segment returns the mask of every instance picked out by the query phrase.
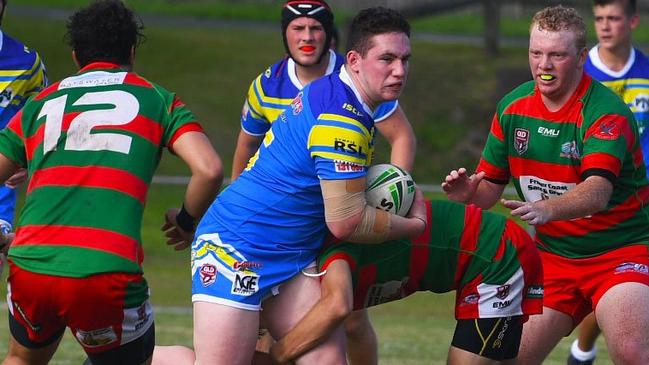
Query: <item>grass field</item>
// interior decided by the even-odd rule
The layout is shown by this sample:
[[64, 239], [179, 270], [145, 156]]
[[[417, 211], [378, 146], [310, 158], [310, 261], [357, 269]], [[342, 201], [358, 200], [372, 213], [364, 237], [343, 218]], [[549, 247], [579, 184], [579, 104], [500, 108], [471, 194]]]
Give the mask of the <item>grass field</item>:
[[[511, 86], [511, 74], [526, 69], [526, 51], [519, 49], [506, 49], [498, 59], [487, 59], [480, 48], [414, 42], [410, 82], [401, 101], [415, 129], [419, 141], [415, 177], [418, 182], [437, 183], [448, 168], [474, 164], [487, 132], [495, 101]], [[281, 39], [277, 33], [244, 28], [220, 29], [155, 25], [146, 29], [148, 39], [137, 52], [136, 69], [143, 75], [178, 93], [201, 120], [217, 150], [221, 153], [228, 173], [235, 139], [239, 127], [238, 118], [244, 95], [251, 79], [282, 55]], [[191, 316], [189, 312], [189, 251], [175, 252], [165, 245], [158, 229], [165, 208], [179, 205], [182, 199], [183, 188], [157, 185], [152, 188], [144, 219], [143, 238], [146, 253], [145, 271], [152, 288], [154, 306], [158, 307], [157, 326], [158, 343], [191, 343]], [[433, 295], [421, 294], [400, 302], [386, 305], [370, 311], [380, 337], [381, 364], [443, 364], [454, 323], [452, 316], [452, 295]], [[46, 62], [50, 79], [56, 80], [75, 71], [68, 48], [63, 43], [63, 22], [43, 19], [11, 17], [10, 12], [2, 28], [39, 51]], [[67, 336], [53, 364], [80, 364], [83, 356], [79, 347]], [[166, 154], [159, 170], [160, 174], [186, 174], [186, 170], [173, 158]], [[0, 356], [4, 352], [7, 341], [6, 316], [0, 314]], [[547, 364], [561, 364], [566, 353], [565, 348], [559, 348]], [[385, 146], [379, 147], [378, 161], [385, 161], [387, 153]], [[26, 3], [52, 3], [48, 1], [25, 0]], [[60, 0], [56, 3], [79, 3], [73, 0]]]

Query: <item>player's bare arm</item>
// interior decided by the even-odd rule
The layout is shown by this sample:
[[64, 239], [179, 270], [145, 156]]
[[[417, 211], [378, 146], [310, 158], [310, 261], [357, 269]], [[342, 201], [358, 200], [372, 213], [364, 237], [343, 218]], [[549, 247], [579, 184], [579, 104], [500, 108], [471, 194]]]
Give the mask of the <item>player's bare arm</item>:
[[169, 209], [165, 216], [166, 223], [162, 228], [167, 236], [169, 245], [174, 245], [176, 250], [184, 249], [191, 243], [196, 221], [204, 214], [221, 186], [223, 178], [223, 168], [220, 158], [213, 148], [207, 136], [201, 132], [187, 132], [177, 139], [172, 147], [174, 151], [188, 166], [191, 172], [191, 177], [187, 187], [182, 209]]
[[391, 155], [390, 162], [395, 165], [407, 171], [412, 171], [414, 163], [416, 148], [416, 138], [411, 125], [401, 107], [402, 106], [398, 106], [394, 113], [384, 120], [375, 124], [376, 127], [380, 133], [389, 143], [391, 147]]
[[337, 260], [330, 264], [321, 283], [321, 298], [317, 303], [293, 329], [271, 347], [270, 354], [275, 362], [281, 364], [290, 363], [323, 341], [352, 311], [353, 300], [352, 285], [350, 269], [347, 262], [343, 260]]
[[377, 243], [392, 239], [417, 236], [425, 230], [426, 212], [422, 193], [418, 188], [411, 208], [407, 217], [398, 216], [367, 205], [364, 193], [366, 185], [365, 177], [355, 179], [345, 180], [321, 180], [321, 186], [324, 200], [326, 224], [332, 234], [339, 239], [351, 242], [366, 243]]
[[558, 197], [534, 202], [523, 202], [515, 200], [503, 200], [502, 202], [505, 207], [512, 209], [511, 214], [519, 217], [530, 224], [536, 225], [558, 220], [567, 220], [582, 217], [596, 213], [604, 209], [610, 199], [613, 189], [613, 184], [605, 178], [600, 176], [590, 176], [586, 180], [562, 195]]
[[254, 154], [260, 146], [264, 136], [257, 136], [251, 135], [242, 130], [240, 130], [235, 150], [232, 164], [231, 179], [233, 181], [243, 172], [246, 167], [249, 160]]

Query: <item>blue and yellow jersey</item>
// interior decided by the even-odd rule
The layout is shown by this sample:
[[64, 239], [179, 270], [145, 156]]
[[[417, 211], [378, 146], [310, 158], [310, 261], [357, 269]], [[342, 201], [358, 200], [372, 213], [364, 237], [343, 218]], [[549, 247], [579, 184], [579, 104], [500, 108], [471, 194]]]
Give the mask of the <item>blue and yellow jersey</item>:
[[272, 125], [259, 150], [254, 164], [231, 185], [219, 195], [199, 224], [196, 235], [217, 232], [223, 237], [235, 237], [238, 242], [260, 249], [275, 250], [279, 249], [306, 257], [306, 261], [314, 259], [327, 231], [324, 216], [324, 205], [319, 180], [343, 180], [364, 177], [372, 159], [375, 128], [371, 110], [363, 102], [343, 67], [341, 71], [319, 79], [304, 88]]
[[637, 123], [644, 156], [645, 165], [649, 167], [649, 60], [640, 50], [632, 48], [630, 56], [624, 68], [619, 71], [614, 71], [608, 68], [601, 60], [598, 53], [598, 46], [594, 46], [590, 51], [584, 67], [586, 72], [612, 90], [621, 97], [633, 113]]
[[[296, 75], [296, 64], [290, 57], [286, 57], [274, 64], [261, 74], [251, 83], [242, 112], [241, 126], [243, 131], [253, 136], [263, 136], [270, 128], [272, 122], [276, 120], [280, 113], [289, 106], [293, 99], [304, 86]], [[374, 111], [374, 122], [379, 122], [387, 118], [397, 109], [398, 101], [390, 101], [384, 103]], [[344, 63], [344, 57], [330, 50], [329, 61], [325, 76], [338, 72]]]
[[44, 67], [38, 54], [21, 43], [5, 34], [0, 31], [0, 123], [0, 127], [4, 128], [8, 122], [22, 107], [28, 98], [41, 90], [47, 83]]

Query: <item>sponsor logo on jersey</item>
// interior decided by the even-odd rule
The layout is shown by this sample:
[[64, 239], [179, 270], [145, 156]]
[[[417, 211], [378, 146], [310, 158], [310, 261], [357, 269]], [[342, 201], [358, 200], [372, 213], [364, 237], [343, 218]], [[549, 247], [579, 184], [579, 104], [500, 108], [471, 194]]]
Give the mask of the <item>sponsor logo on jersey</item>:
[[365, 304], [366, 307], [372, 306], [404, 298], [406, 295], [404, 288], [410, 278], [406, 277], [400, 281], [394, 280], [379, 284], [373, 285], [368, 289]]
[[638, 94], [634, 99], [632, 102], [632, 105], [630, 105], [631, 109], [635, 112], [639, 112], [641, 113], [649, 111], [649, 95], [645, 94]]
[[264, 74], [266, 78], [270, 78], [272, 73], [271, 69], [270, 67], [265, 70]]
[[540, 200], [545, 200], [550, 198], [559, 196], [576, 186], [576, 183], [568, 183], [549, 181], [536, 176], [524, 175], [519, 177], [519, 183], [526, 202], [534, 202]]
[[0, 107], [7, 108], [5, 107], [9, 106], [13, 98], [13, 91], [11, 87], [8, 87], [1, 92], [0, 93]]
[[646, 275], [649, 275], [649, 267], [645, 264], [636, 263], [632, 262], [626, 262], [619, 265], [615, 268], [615, 274], [629, 273], [632, 272], [638, 273]]
[[540, 126], [537, 131], [537, 132], [543, 136], [550, 137], [558, 137], [560, 133], [560, 130], [551, 128], [547, 128], [542, 126]]
[[578, 149], [577, 148], [576, 141], [572, 140], [574, 141], [563, 143], [561, 147], [560, 157], [573, 159], [576, 160], [580, 159], [580, 154]]
[[335, 151], [341, 151], [341, 152], [360, 156], [364, 155], [363, 146], [357, 145], [355, 141], [351, 141], [339, 138], [335, 138], [333, 147]]
[[[135, 331], [138, 331], [148, 323], [149, 323], [151, 314], [152, 313], [148, 301], [143, 303], [140, 307], [137, 308], [136, 313], [136, 318], [134, 327]], [[128, 327], [123, 324], [123, 331]], [[128, 316], [125, 314], [125, 321], [127, 320]]]
[[302, 111], [303, 107], [303, 103], [302, 99], [303, 95], [303, 92], [299, 92], [295, 98], [293, 100], [290, 105], [293, 112], [293, 115], [297, 115]]
[[348, 111], [358, 116], [364, 116], [362, 115], [364, 114], [359, 111], [352, 105], [348, 103], [344, 103], [342, 107], [343, 109]]
[[503, 300], [509, 296], [511, 284], [505, 284], [505, 285], [499, 286], [497, 289], [496, 298]]
[[216, 281], [217, 273], [217, 267], [211, 264], [203, 264], [200, 268], [199, 273], [201, 278], [201, 282], [204, 287], [206, 287], [211, 285]]
[[493, 303], [492, 306], [495, 309], [502, 309], [506, 308], [511, 305], [512, 301], [513, 300], [507, 300], [503, 301], [498, 301]]
[[542, 298], [544, 293], [544, 288], [541, 286], [529, 286], [526, 295], [526, 297], [531, 298]]
[[475, 293], [472, 293], [464, 297], [460, 305], [474, 305], [478, 303], [479, 301], [479, 294]]
[[249, 296], [255, 294], [258, 290], [259, 276], [254, 274], [250, 272], [247, 272], [244, 274], [240, 272], [236, 272], [232, 286], [231, 291], [232, 294], [244, 296]]
[[247, 270], [258, 269], [264, 266], [260, 263], [248, 261], [235, 261], [233, 265], [232, 266], [234, 270]]
[[362, 172], [365, 168], [361, 165], [346, 161], [338, 160], [334, 160], [333, 162], [335, 171], [344, 173], [347, 172]]
[[604, 120], [599, 123], [593, 136], [600, 139], [609, 140], [615, 140], [619, 137], [620, 133], [619, 127], [614, 120]]
[[529, 137], [530, 139], [529, 130], [521, 128], [516, 128], [514, 132], [514, 147], [516, 152], [520, 155], [524, 154], [527, 150], [529, 145]]
[[94, 348], [107, 345], [117, 341], [117, 336], [115, 332], [111, 326], [109, 327], [87, 331], [77, 329], [75, 336], [84, 347]]

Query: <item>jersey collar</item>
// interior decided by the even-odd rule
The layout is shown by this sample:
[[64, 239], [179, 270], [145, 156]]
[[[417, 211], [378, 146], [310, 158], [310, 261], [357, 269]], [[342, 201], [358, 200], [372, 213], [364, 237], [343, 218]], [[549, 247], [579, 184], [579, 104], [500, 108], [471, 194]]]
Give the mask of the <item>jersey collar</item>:
[[346, 70], [345, 65], [342, 65], [340, 71], [339, 76], [341, 81], [347, 85], [354, 93], [358, 101], [362, 106], [366, 113], [373, 117], [374, 113], [370, 107], [364, 102], [360, 94]]
[[[294, 60], [289, 56], [287, 64], [287, 70], [289, 78], [294, 86], [300, 91], [304, 86], [300, 81], [297, 75], [296, 70], [296, 64]], [[324, 76], [330, 75], [334, 71], [336, 63], [336, 55], [334, 51], [330, 49], [329, 52], [329, 57], [328, 66]]]
[[120, 69], [122, 68], [118, 65], [110, 62], [93, 62], [88, 64], [79, 70], [79, 73], [82, 73], [88, 71], [100, 69]]
[[602, 61], [600, 57], [598, 52], [599, 44], [592, 48], [589, 52], [589, 57], [593, 65], [600, 70], [610, 76], [616, 78], [620, 78], [626, 74], [630, 69], [635, 62], [636, 54], [635, 49], [631, 46], [630, 54], [627, 61], [625, 65], [620, 71], [616, 71], [612, 70], [605, 65]]

